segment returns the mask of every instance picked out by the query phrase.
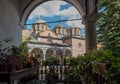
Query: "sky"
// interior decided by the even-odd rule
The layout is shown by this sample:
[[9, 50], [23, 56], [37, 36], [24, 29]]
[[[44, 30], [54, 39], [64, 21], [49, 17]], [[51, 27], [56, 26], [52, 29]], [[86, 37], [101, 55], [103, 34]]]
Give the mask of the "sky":
[[[65, 20], [80, 19], [81, 17], [81, 16], [77, 9], [69, 3], [64, 1], [52, 0], [54, 1], [49, 1], [45, 2], [42, 4], [41, 4], [34, 9], [30, 14], [26, 22], [26, 24], [37, 23], [38, 19], [40, 22], [46, 22], [59, 21], [55, 23], [48, 23], [49, 27], [50, 25], [51, 30], [54, 29], [55, 26], [59, 24], [63, 24], [66, 28], [74, 27], [72, 26], [78, 27], [82, 29], [81, 31], [83, 31], [80, 33], [84, 33], [84, 25], [81, 24], [82, 21], [81, 20], [71, 21], [66, 21], [62, 22], [59, 20]], [[31, 25], [26, 25], [28, 29], [32, 29]]]

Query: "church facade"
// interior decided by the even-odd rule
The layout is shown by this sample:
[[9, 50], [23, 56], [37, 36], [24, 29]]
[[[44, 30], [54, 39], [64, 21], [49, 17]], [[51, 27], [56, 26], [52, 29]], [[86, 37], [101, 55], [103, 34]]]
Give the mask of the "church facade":
[[70, 57], [72, 56], [75, 57], [79, 56], [84, 54], [86, 50], [85, 49], [85, 39], [81, 36], [80, 32], [80, 28], [76, 27], [67, 28], [63, 26], [65, 25], [60, 24], [55, 26], [56, 27], [52, 30], [50, 30], [50, 26], [46, 23], [37, 22], [37, 23], [32, 26], [33, 30], [33, 32], [31, 34], [29, 39], [30, 39], [28, 43], [29, 52], [31, 52], [31, 54], [36, 56], [40, 58], [45, 60], [46, 59], [51, 56], [56, 56], [61, 59], [61, 58]]

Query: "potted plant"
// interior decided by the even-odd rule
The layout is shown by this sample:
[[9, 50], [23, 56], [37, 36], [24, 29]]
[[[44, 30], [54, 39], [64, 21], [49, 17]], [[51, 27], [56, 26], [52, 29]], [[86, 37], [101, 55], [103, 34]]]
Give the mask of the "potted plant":
[[11, 50], [12, 50], [13, 54], [16, 54], [14, 55], [18, 56], [18, 62], [19, 62], [17, 66], [19, 70], [20, 69], [25, 68], [30, 68], [32, 66], [30, 60], [31, 57], [30, 56], [28, 50], [28, 46], [27, 48], [26, 43], [22, 43], [21, 45], [17, 47], [15, 46], [13, 46]]
[[17, 70], [17, 67], [16, 67], [18, 64], [18, 59], [16, 55], [8, 55], [6, 58], [6, 60], [5, 65], [8, 66], [7, 69], [8, 72], [13, 72]]
[[11, 51], [12, 51], [12, 55], [13, 55], [17, 56], [15, 57], [17, 61], [16, 69], [19, 70], [23, 69], [23, 64], [21, 56], [19, 56], [19, 54], [21, 51], [21, 49], [20, 48], [16, 46], [12, 46]]
[[30, 63], [31, 67], [38, 66], [40, 64], [38, 59], [36, 59], [38, 58], [34, 56], [30, 56], [29, 58], [28, 56], [28, 62]]
[[4, 70], [5, 71], [12, 72], [16, 70], [16, 66], [15, 68], [16, 64], [17, 60], [16, 61], [16, 56], [12, 54], [11, 50], [11, 46], [8, 44], [12, 41], [11, 37], [10, 39], [6, 38], [1, 41], [0, 42], [0, 56], [1, 60], [0, 58], [1, 64], [0, 63], [1, 67], [3, 65], [3, 67], [2, 67]]
[[0, 41], [0, 66], [2, 67], [1, 71], [13, 72], [13, 71], [22, 69], [24, 65], [24, 64], [27, 60], [26, 55], [28, 53], [28, 49], [25, 45], [24, 43], [19, 46], [12, 46], [12, 48], [9, 44], [9, 42], [13, 41], [12, 40], [5, 38], [7, 39], [2, 39], [4, 40]]

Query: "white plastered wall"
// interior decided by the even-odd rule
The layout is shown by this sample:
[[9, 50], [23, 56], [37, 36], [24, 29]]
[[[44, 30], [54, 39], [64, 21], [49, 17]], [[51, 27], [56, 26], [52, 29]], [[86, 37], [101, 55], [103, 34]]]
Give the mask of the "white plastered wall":
[[18, 5], [19, 7], [18, 3], [19, 4], [18, 0], [0, 0], [0, 40], [4, 39], [5, 38], [9, 38], [7, 39], [12, 38], [13, 39], [11, 43], [11, 45], [20, 45], [22, 37], [22, 29], [20, 25], [19, 18], [19, 10]]

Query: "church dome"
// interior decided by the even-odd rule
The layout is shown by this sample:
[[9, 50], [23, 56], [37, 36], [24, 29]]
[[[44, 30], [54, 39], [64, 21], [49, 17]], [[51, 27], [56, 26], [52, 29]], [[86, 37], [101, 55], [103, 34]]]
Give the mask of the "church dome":
[[41, 25], [45, 25], [49, 27], [50, 30], [50, 26], [43, 20], [39, 20], [35, 22], [38, 23]]
[[45, 21], [43, 20], [40, 20], [36, 21], [36, 23], [45, 23]]
[[59, 24], [54, 27], [56, 28], [57, 27], [62, 28], [66, 27], [62, 24]]
[[57, 38], [57, 37], [52, 31], [48, 30], [40, 33], [37, 33], [41, 36], [43, 36], [48, 37], [49, 35], [53, 37], [53, 38]]
[[37, 31], [41, 31], [42, 32], [43, 31], [50, 30], [50, 26], [43, 20], [39, 20], [35, 22], [37, 23], [33, 25], [33, 29], [36, 31], [37, 29]]

